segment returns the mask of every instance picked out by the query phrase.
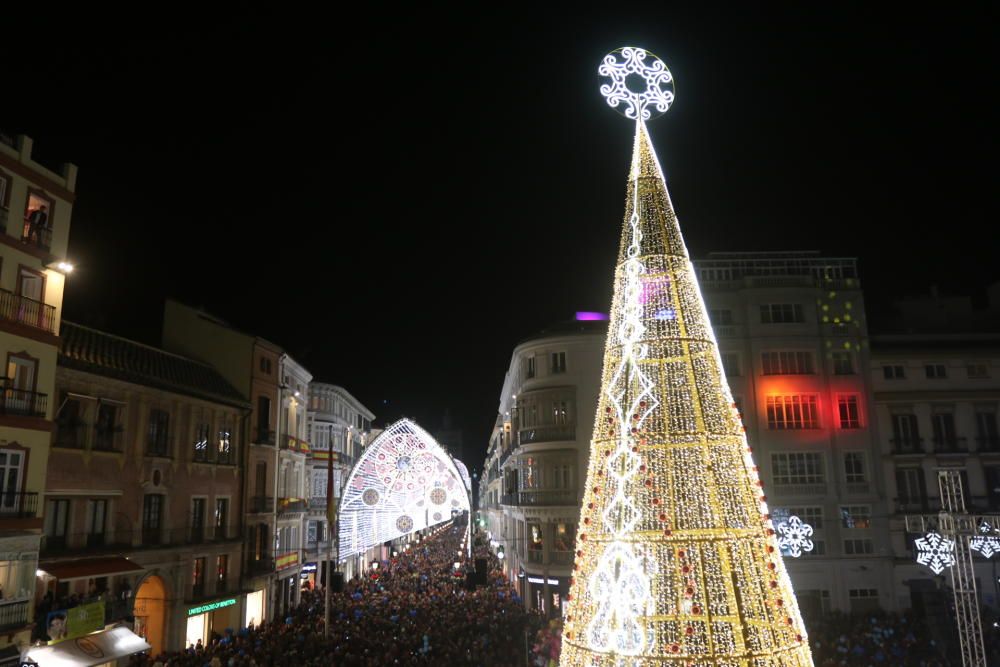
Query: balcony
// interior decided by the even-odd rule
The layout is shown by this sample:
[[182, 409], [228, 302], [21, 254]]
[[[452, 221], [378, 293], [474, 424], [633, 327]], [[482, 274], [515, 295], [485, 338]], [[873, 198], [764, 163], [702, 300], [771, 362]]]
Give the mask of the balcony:
[[301, 498], [279, 498], [277, 512], [279, 516], [287, 515], [306, 512], [308, 508], [308, 504], [307, 501]]
[[976, 438], [977, 450], [984, 453], [1000, 453], [1000, 435], [994, 435], [992, 436], [981, 436]]
[[518, 493], [509, 493], [501, 495], [501, 505], [514, 506], [519, 505], [518, 498]]
[[47, 252], [51, 249], [52, 229], [46, 226], [38, 227], [34, 227], [25, 219], [22, 230], [21, 242]]
[[861, 495], [870, 493], [870, 484], [867, 482], [848, 482], [845, 486], [846, 493], [850, 495]]
[[575, 555], [573, 551], [550, 551], [550, 560], [552, 564], [559, 565], [573, 565]]
[[966, 438], [962, 437], [948, 436], [950, 437], [933, 438], [934, 454], [965, 454], [969, 452], [966, 445]]
[[309, 448], [308, 443], [284, 432], [280, 441], [280, 449], [298, 452], [309, 453]]
[[17, 295], [5, 289], [0, 289], [0, 319], [19, 323], [51, 333], [55, 333], [55, 307], [29, 298], [25, 296]]
[[274, 560], [269, 556], [266, 555], [259, 558], [252, 558], [247, 561], [247, 571], [249, 574], [256, 575], [266, 574], [274, 571]]
[[45, 418], [47, 409], [47, 395], [37, 392], [14, 388], [9, 378], [3, 378], [0, 384], [0, 415]]
[[567, 424], [563, 425], [551, 425], [519, 430], [519, 444], [522, 445], [543, 442], [551, 442], [574, 441], [576, 438], [574, 425]]
[[327, 499], [323, 497], [313, 497], [309, 499], [308, 504], [310, 510], [316, 510], [325, 512], [327, 508]]
[[894, 438], [889, 441], [892, 446], [891, 454], [895, 456], [918, 455], [922, 455], [925, 453], [923, 447], [923, 439], [918, 437], [910, 438]]
[[32, 518], [36, 516], [38, 501], [38, 492], [15, 492], [5, 491], [0, 496], [0, 519], [11, 518]]
[[248, 513], [272, 513], [274, 510], [274, 498], [265, 496], [254, 496], [249, 499]]
[[164, 529], [156, 527], [140, 528], [110, 532], [86, 532], [68, 533], [61, 535], [43, 535], [40, 547], [42, 553], [51, 555], [90, 551], [111, 551], [151, 549], [229, 541], [241, 540], [237, 530], [227, 531], [223, 527], [203, 526], [187, 526]]
[[275, 431], [267, 429], [268, 428], [258, 426], [255, 430], [253, 444], [274, 446], [276, 442], [276, 435]]
[[517, 505], [536, 506], [575, 506], [577, 503], [577, 495], [576, 491], [570, 490], [533, 490], [529, 491], [519, 491]]
[[31, 597], [24, 597], [22, 598], [0, 599], [0, 629], [12, 629], [22, 627], [28, 624], [29, 620], [29, 609], [31, 601]]
[[527, 560], [529, 563], [544, 564], [544, 555], [542, 549], [529, 549], [527, 552]]

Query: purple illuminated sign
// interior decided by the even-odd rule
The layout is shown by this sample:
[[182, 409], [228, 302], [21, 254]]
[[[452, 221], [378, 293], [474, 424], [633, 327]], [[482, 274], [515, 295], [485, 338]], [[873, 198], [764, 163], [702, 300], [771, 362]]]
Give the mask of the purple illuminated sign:
[[592, 312], [582, 311], [576, 313], [575, 317], [576, 321], [605, 321], [609, 319], [608, 315], [600, 312]]

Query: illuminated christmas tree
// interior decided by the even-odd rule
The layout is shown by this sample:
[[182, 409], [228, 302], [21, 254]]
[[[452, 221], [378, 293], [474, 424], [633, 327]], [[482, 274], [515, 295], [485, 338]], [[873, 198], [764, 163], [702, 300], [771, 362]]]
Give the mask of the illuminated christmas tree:
[[612, 107], [626, 106], [624, 113], [637, 124], [599, 401], [578, 533], [576, 556], [560, 664], [564, 667], [618, 665], [688, 665], [702, 667], [812, 666], [806, 634], [768, 512], [766, 499], [725, 375], [701, 294], [645, 123], [654, 112], [665, 112], [673, 100], [671, 75], [662, 62], [640, 48], [622, 48], [606, 57], [599, 71], [612, 80], [601, 89]]

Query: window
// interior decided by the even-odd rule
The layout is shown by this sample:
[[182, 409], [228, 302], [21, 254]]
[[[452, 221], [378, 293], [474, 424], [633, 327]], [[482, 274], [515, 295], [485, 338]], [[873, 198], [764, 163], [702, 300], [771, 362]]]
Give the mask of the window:
[[778, 453], [772, 454], [773, 483], [777, 486], [783, 485], [824, 484], [825, 478], [822, 458], [819, 453], [795, 452], [797, 453]]
[[22, 469], [24, 462], [24, 457], [21, 451], [6, 449], [0, 449], [0, 512], [19, 511], [21, 507], [20, 484], [22, 477]]
[[95, 435], [94, 448], [107, 451], [119, 451], [119, 435], [123, 430], [119, 420], [122, 406], [102, 400], [98, 406], [97, 420], [95, 426]]
[[732, 311], [728, 309], [710, 309], [708, 313], [710, 321], [713, 326], [721, 326], [732, 325], [733, 323]]
[[528, 548], [533, 551], [540, 551], [543, 547], [543, 539], [541, 526], [537, 523], [530, 523], [528, 526], [529, 535]]
[[144, 496], [142, 523], [144, 544], [159, 544], [163, 509], [163, 496], [158, 494], [149, 494]]
[[840, 508], [841, 514], [842, 527], [848, 529], [871, 529], [871, 507], [867, 505], [858, 505], [856, 506], [843, 506]]
[[151, 409], [150, 413], [149, 422], [148, 443], [147, 448], [148, 454], [158, 456], [169, 456], [169, 451], [168, 429], [169, 427], [169, 414], [165, 411], [157, 409]]
[[833, 369], [834, 375], [850, 375], [854, 374], [854, 368], [852, 355], [850, 352], [842, 351], [832, 353]]
[[530, 379], [535, 377], [536, 373], [535, 362], [534, 356], [529, 356], [526, 360], [526, 378]]
[[521, 460], [521, 489], [528, 490], [536, 489], [542, 487], [541, 474], [541, 468], [535, 458], [531, 457], [527, 457]]
[[554, 477], [553, 482], [554, 488], [561, 489], [573, 489], [572, 476], [571, 472], [573, 468], [569, 465], [558, 465], [553, 468]]
[[24, 216], [24, 221], [22, 237], [22, 241], [47, 249], [51, 246], [51, 233], [52, 229], [51, 222], [54, 210], [54, 202], [40, 192], [29, 190]]
[[266, 375], [270, 375], [272, 368], [272, 364], [270, 359], [262, 356], [260, 359], [260, 371]]
[[790, 396], [767, 396], [767, 408], [768, 428], [773, 429], [810, 429], [819, 427], [818, 416], [817, 397], [813, 395], [794, 395]]
[[936, 451], [953, 451], [958, 449], [960, 445], [960, 440], [956, 435], [954, 414], [950, 412], [937, 412], [931, 415], [933, 434], [933, 439]]
[[46, 502], [46, 511], [44, 521], [44, 533], [46, 537], [46, 548], [66, 547], [67, 528], [70, 505], [69, 499], [53, 499]]
[[233, 463], [233, 455], [231, 444], [232, 433], [229, 425], [225, 425], [218, 431], [217, 450], [217, 462], [224, 464]]
[[0, 171], [0, 208], [5, 209], [9, 209], [9, 202], [11, 186], [11, 178], [6, 174]]
[[722, 352], [721, 355], [722, 366], [727, 377], [737, 377], [741, 375], [740, 370], [739, 355], [734, 352]]
[[555, 401], [553, 404], [553, 420], [556, 425], [566, 425], [568, 420], [567, 403], [566, 401]]
[[273, 444], [270, 438], [270, 429], [271, 399], [267, 396], [259, 396], [257, 408], [257, 443], [266, 444]]
[[849, 597], [850, 611], [853, 613], [865, 613], [880, 610], [879, 598], [877, 589], [867, 589], [849, 589]]
[[980, 450], [989, 450], [994, 451], [1000, 448], [1000, 431], [998, 431], [998, 425], [996, 412], [989, 408], [977, 407], [975, 415], [976, 421], [977, 442]]
[[866, 538], [853, 538], [844, 540], [844, 555], [867, 555], [874, 553], [873, 540]]
[[897, 497], [900, 504], [911, 507], [915, 506], [922, 507], [926, 506], [927, 497], [926, 492], [925, 479], [922, 468], [909, 467], [896, 469]]
[[193, 461], [207, 461], [208, 446], [210, 427], [208, 423], [202, 423], [197, 425], [196, 429], [193, 456]]
[[917, 417], [912, 414], [893, 414], [892, 418], [893, 436], [892, 441], [894, 451], [901, 453], [918, 453], [921, 449], [921, 440], [919, 436]]
[[193, 558], [192, 583], [192, 598], [196, 599], [204, 596], [205, 592], [205, 557]]
[[929, 364], [925, 366], [925, 374], [928, 379], [943, 379], [947, 377], [946, 368], [943, 364]]
[[39, 396], [35, 393], [37, 377], [38, 360], [26, 355], [8, 354], [7, 367], [3, 405], [6, 414], [36, 417], [45, 417], [44, 404], [39, 401]]
[[808, 374], [814, 374], [813, 358], [811, 352], [797, 351], [775, 351], [762, 353], [762, 374], [767, 375]]
[[222, 554], [224, 555], [218, 555], [216, 561], [216, 593], [222, 593], [226, 592], [228, 575], [228, 555]]
[[803, 522], [812, 526], [814, 530], [823, 530], [823, 510], [821, 506], [800, 506], [798, 507], [788, 507], [785, 513], [789, 516], [798, 516]]
[[858, 404], [858, 395], [848, 395], [846, 396], [838, 396], [838, 407], [840, 428], [845, 429], [856, 429], [861, 427]]
[[553, 374], [566, 372], [566, 352], [555, 352], [551, 354], [551, 371]]
[[764, 304], [760, 306], [761, 323], [768, 324], [793, 323], [800, 323], [804, 322], [804, 314], [802, 304]]
[[904, 366], [900, 365], [884, 365], [882, 366], [884, 378], [888, 380], [901, 379], [905, 379], [905, 375]]
[[69, 448], [78, 448], [82, 449], [85, 445], [85, 430], [86, 426], [83, 416], [84, 408], [80, 400], [67, 393], [63, 392], [55, 421], [56, 425], [55, 446]]
[[844, 455], [844, 461], [845, 481], [849, 484], [867, 483], [865, 468], [865, 460], [863, 452], [846, 452]]
[[199, 543], [203, 541], [205, 524], [206, 502], [206, 498], [193, 498], [191, 508], [191, 541], [195, 543]]
[[990, 377], [987, 364], [983, 363], [973, 363], [967, 365], [967, 370], [969, 379], [986, 379]]
[[98, 547], [104, 545], [105, 529], [107, 513], [107, 505], [108, 501], [105, 499], [93, 499], [88, 501], [87, 516], [87, 543], [88, 547]]

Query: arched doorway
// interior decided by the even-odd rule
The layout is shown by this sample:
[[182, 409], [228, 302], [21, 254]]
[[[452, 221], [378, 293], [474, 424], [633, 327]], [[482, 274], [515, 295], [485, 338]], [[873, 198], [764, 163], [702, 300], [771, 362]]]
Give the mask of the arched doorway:
[[134, 632], [145, 639], [151, 646], [151, 655], [158, 655], [163, 649], [165, 618], [165, 606], [166, 590], [163, 580], [158, 576], [153, 575], [146, 578], [136, 593], [133, 613], [135, 618], [135, 625]]

